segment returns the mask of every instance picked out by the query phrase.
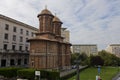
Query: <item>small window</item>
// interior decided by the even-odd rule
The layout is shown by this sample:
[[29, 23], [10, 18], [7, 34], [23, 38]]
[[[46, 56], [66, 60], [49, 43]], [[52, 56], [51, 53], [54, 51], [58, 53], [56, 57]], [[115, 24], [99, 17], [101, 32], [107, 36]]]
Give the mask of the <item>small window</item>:
[[17, 32], [17, 28], [15, 27], [13, 27], [13, 32]]
[[27, 59], [24, 59], [24, 64], [27, 64]]
[[22, 46], [19, 46], [19, 50], [22, 51]]
[[27, 29], [26, 31], [26, 35], [29, 35], [29, 31]]
[[34, 35], [33, 31], [32, 33], [31, 31], [31, 37], [35, 36]]
[[23, 34], [23, 29], [20, 29], [20, 34]]
[[5, 30], [9, 30], [9, 25], [7, 24], [5, 24]]
[[18, 59], [18, 65], [21, 65], [21, 59]]
[[15, 65], [15, 63], [14, 59], [12, 59], [11, 58], [10, 63], [11, 66]]
[[26, 42], [28, 42], [28, 38], [26, 38]]
[[17, 46], [13, 45], [12, 46], [12, 50], [15, 50], [15, 47]]
[[4, 35], [4, 39], [7, 40], [8, 40], [8, 33], [5, 33]]
[[20, 42], [23, 42], [23, 38], [24, 37], [20, 36]]
[[13, 35], [13, 41], [16, 41], [16, 35]]
[[5, 67], [6, 65], [6, 59], [1, 59], [1, 67]]
[[7, 50], [7, 44], [4, 44], [3, 49], [6, 50]]

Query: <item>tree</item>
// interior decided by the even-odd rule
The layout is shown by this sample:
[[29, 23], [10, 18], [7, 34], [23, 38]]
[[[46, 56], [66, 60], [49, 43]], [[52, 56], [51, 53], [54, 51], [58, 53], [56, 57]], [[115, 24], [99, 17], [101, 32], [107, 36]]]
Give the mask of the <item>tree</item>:
[[120, 62], [120, 58], [111, 53], [107, 52], [104, 50], [100, 51], [98, 53], [99, 57], [100, 55], [101, 57], [104, 61], [104, 65], [107, 66], [116, 66], [120, 65], [119, 60]]
[[79, 54], [81, 53], [73, 53], [75, 54], [71, 54], [71, 64], [73, 65], [77, 64], [75, 62], [76, 60], [80, 60], [80, 64], [83, 65], [87, 65], [88, 61], [87, 63], [88, 59], [88, 57], [85, 53]]
[[79, 53], [73, 53], [75, 54], [71, 54], [71, 64], [73, 65], [77, 64], [73, 61], [75, 61], [79, 55]]
[[90, 65], [92, 66], [96, 66], [100, 65], [103, 66], [104, 64], [104, 60], [99, 56], [90, 56]]
[[81, 63], [79, 64], [84, 65], [89, 65], [88, 62], [89, 64], [88, 60], [89, 60], [87, 55], [85, 55], [87, 54], [83, 52], [83, 54], [82, 52], [79, 56], [80, 61], [81, 59]]

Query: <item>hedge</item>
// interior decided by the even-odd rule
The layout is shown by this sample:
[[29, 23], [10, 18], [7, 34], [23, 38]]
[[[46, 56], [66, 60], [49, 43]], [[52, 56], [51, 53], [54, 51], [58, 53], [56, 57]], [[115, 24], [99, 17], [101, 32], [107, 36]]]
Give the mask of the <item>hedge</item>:
[[[23, 78], [31, 80], [34, 80], [35, 76], [35, 69], [31, 69], [27, 68], [29, 69], [21, 68], [15, 68], [11, 67], [13, 68], [0, 68], [0, 75], [5, 76], [3, 77], [9, 78], [16, 77]], [[39, 71], [40, 71], [41, 76], [40, 74], [40, 76], [42, 79], [45, 78], [49, 80], [59, 80], [60, 78], [60, 72], [56, 71], [40, 70], [36, 70]]]
[[23, 78], [27, 79], [34, 80], [34, 76], [35, 78], [34, 73], [35, 70], [33, 69], [21, 69], [23, 70], [18, 70], [17, 73], [18, 77], [22, 78], [25, 79]]
[[23, 68], [18, 68], [12, 67], [8, 68], [10, 67], [6, 68], [0, 68], [0, 75], [1, 75], [8, 78], [17, 77], [17, 71]]
[[[35, 77], [35, 69], [21, 69], [23, 70], [18, 70], [17, 75], [21, 78], [30, 79], [28, 80], [33, 80]], [[36, 70], [41, 72], [39, 73], [41, 74], [40, 77], [42, 78], [46, 78], [50, 80], [58, 80], [60, 77], [59, 78], [60, 74], [59, 72], [52, 71], [40, 70]]]
[[48, 71], [48, 77], [46, 77], [50, 80], [59, 80], [60, 78], [60, 72], [54, 71]]

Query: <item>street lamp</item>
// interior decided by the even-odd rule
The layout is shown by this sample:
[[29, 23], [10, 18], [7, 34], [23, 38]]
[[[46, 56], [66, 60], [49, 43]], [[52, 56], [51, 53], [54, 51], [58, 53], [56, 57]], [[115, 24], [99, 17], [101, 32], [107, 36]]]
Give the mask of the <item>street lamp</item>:
[[34, 61], [31, 61], [32, 67], [34, 67]]
[[80, 77], [79, 72], [79, 66], [80, 60], [75, 60], [76, 66], [77, 75], [76, 80], [80, 80], [80, 78], [79, 75]]
[[118, 74], [119, 72], [119, 67], [120, 63], [119, 65], [120, 58], [118, 58]]

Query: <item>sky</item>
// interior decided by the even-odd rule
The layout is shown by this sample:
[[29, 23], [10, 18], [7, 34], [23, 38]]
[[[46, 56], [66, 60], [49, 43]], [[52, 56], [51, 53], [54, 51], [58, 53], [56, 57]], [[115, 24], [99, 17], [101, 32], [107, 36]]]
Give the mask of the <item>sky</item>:
[[0, 0], [0, 14], [4, 15], [17, 20], [35, 27], [38, 28], [39, 25], [37, 16], [44, 8], [45, 10], [45, 6], [47, 6], [47, 9], [54, 15], [56, 14], [63, 23], [62, 27], [68, 28], [66, 29], [70, 31], [70, 42], [73, 44], [97, 44], [99, 50], [105, 49], [109, 44], [120, 44], [120, 0]]

